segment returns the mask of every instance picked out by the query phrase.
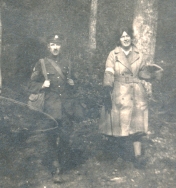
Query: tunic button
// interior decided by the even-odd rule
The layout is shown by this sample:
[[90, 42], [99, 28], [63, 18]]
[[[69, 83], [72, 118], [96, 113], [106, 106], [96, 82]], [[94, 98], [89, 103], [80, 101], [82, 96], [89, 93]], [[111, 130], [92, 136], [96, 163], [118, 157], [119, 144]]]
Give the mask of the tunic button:
[[56, 77], [59, 78], [61, 77]]
[[60, 86], [61, 85], [57, 86], [60, 87]]
[[121, 99], [124, 100], [124, 98]]
[[133, 76], [133, 74], [130, 75]]
[[59, 94], [60, 96], [62, 95], [60, 94]]
[[133, 98], [130, 99], [133, 100]]

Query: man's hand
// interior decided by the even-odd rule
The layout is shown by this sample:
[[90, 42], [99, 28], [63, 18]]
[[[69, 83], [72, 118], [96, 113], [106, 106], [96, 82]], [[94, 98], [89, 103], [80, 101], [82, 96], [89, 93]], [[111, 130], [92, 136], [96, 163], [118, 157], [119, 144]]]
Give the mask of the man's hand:
[[72, 79], [68, 79], [67, 82], [68, 84], [73, 86], [74, 85], [74, 81]]
[[46, 88], [47, 86], [47, 88], [50, 87], [50, 80], [45, 80], [42, 86], [42, 88]]

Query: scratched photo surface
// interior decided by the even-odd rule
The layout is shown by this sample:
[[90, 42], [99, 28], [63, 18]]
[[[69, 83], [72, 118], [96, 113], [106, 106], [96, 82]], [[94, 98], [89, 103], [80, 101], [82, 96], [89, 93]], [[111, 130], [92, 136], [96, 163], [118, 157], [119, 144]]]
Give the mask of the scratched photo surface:
[[[102, 187], [116, 188], [147, 187], [157, 188], [176, 187], [176, 70], [175, 50], [176, 46], [176, 0], [170, 0], [77, 0], [1, 0], [0, 5], [0, 129], [0, 188], [7, 188], [97, 188]], [[141, 80], [137, 78], [125, 77], [125, 82], [118, 87], [114, 84], [117, 67], [107, 67], [106, 63], [110, 52], [117, 47], [117, 33], [122, 26], [132, 27], [134, 36], [131, 41], [143, 56], [143, 59], [150, 68], [153, 63], [156, 69], [161, 67], [162, 70], [157, 79], [141, 81], [147, 95], [145, 101], [141, 99], [142, 94], [137, 90], [136, 99], [131, 92], [134, 88], [130, 90], [126, 85], [133, 84], [135, 88], [140, 88]], [[145, 160], [142, 168], [136, 167], [135, 151], [133, 145], [135, 141], [129, 134], [112, 134], [112, 123], [122, 124], [123, 121], [130, 126], [135, 113], [136, 131], [145, 121], [144, 136], [139, 135], [142, 146], [141, 154]], [[111, 115], [107, 116], [104, 83], [106, 67], [110, 70], [114, 88], [109, 102], [111, 108], [116, 105], [116, 115], [108, 111]], [[33, 108], [28, 104], [32, 93], [34, 98], [44, 92], [44, 110]], [[131, 71], [129, 75], [134, 76], [133, 70], [139, 70], [132, 64], [127, 68], [122, 62], [120, 66], [126, 71]], [[110, 120], [111, 132], [100, 131], [100, 124], [106, 124]], [[122, 97], [125, 91], [130, 100], [121, 98], [122, 102], [117, 104], [116, 99]], [[132, 116], [128, 114], [130, 108], [129, 104], [133, 106]], [[146, 103], [146, 114], [140, 114]], [[45, 62], [46, 70], [41, 66], [41, 59]], [[51, 61], [59, 65], [59, 69], [52, 65]], [[140, 110], [133, 112], [136, 107], [140, 105]], [[118, 51], [114, 58], [119, 58], [118, 53], [124, 53]], [[51, 48], [57, 48], [53, 53]], [[137, 55], [135, 61], [140, 61]], [[52, 47], [53, 43], [57, 47]], [[34, 91], [34, 87], [39, 89]], [[30, 84], [34, 81], [35, 85]], [[127, 111], [123, 111], [126, 107]]]

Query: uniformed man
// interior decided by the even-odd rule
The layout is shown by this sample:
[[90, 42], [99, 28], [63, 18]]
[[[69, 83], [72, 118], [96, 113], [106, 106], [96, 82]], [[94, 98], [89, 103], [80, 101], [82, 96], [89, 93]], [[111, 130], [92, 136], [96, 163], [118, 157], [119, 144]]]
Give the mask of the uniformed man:
[[[66, 149], [67, 151], [68, 149], [68, 142], [69, 144], [68, 136], [64, 133], [62, 125], [63, 107], [63, 101], [67, 100], [66, 99], [65, 95], [66, 96], [69, 91], [69, 86], [73, 86], [74, 82], [71, 78], [71, 77], [69, 73], [69, 62], [67, 57], [61, 53], [62, 47], [62, 40], [61, 40], [59, 35], [55, 34], [51, 36], [49, 36], [47, 42], [48, 52], [47, 56], [43, 59], [40, 59], [36, 64], [33, 70], [31, 77], [31, 81], [29, 89], [31, 93], [38, 93], [44, 90], [45, 94], [44, 103], [44, 112], [50, 115], [57, 120], [59, 127], [59, 149], [60, 147], [59, 153], [64, 153]], [[42, 67], [41, 65], [41, 61], [43, 61], [45, 65], [46, 69], [47, 77], [47, 81], [43, 73]], [[54, 165], [57, 167], [56, 174], [60, 172], [60, 168], [56, 161], [55, 160]], [[62, 165], [60, 165], [61, 166], [65, 163], [61, 161]], [[62, 154], [61, 158], [64, 158]]]
[[[31, 93], [37, 93], [41, 90], [45, 90], [45, 95], [44, 112], [48, 113], [49, 114], [53, 117], [60, 123], [60, 122], [62, 118], [62, 102], [66, 92], [66, 87], [69, 85], [74, 85], [74, 82], [70, 77], [68, 68], [69, 64], [68, 58], [65, 57], [61, 52], [61, 41], [59, 37], [59, 35], [54, 35], [48, 38], [48, 50], [49, 52], [47, 56], [43, 59], [44, 61], [47, 73], [48, 80], [45, 80], [44, 76], [43, 76], [41, 64], [41, 60], [38, 61], [35, 66], [31, 77], [31, 81], [30, 89]], [[56, 67], [53, 66], [55, 63], [60, 70], [59, 72]]]

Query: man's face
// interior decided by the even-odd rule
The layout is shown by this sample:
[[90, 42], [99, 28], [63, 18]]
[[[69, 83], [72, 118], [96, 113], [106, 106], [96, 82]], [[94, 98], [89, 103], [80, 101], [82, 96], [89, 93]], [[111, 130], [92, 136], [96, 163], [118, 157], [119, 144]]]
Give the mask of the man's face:
[[49, 43], [48, 46], [49, 50], [52, 54], [52, 55], [56, 56], [59, 55], [61, 47], [61, 45], [59, 44], [53, 43]]
[[131, 47], [131, 41], [132, 43], [131, 38], [125, 31], [124, 31], [121, 37], [120, 38], [121, 47], [125, 49], [127, 49]]

